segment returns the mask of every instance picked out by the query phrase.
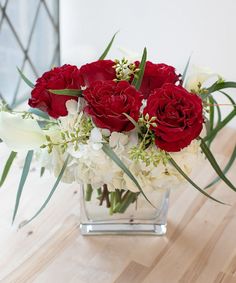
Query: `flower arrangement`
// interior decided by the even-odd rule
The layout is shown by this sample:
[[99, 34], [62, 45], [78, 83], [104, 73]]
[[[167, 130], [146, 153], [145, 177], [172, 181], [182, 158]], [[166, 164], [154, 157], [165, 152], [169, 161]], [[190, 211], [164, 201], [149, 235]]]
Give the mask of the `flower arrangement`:
[[[0, 181], [2, 185], [18, 152], [27, 150], [20, 183], [18, 189], [13, 219], [15, 219], [24, 185], [32, 160], [38, 162], [42, 176], [46, 168], [54, 173], [57, 179], [47, 199], [41, 208], [28, 222], [37, 216], [50, 200], [60, 181], [68, 183], [75, 182], [85, 185], [85, 199], [89, 202], [95, 193], [98, 206], [106, 205], [110, 215], [124, 213], [133, 203], [137, 203], [140, 197], [145, 198], [148, 205], [153, 206], [153, 200], [147, 197], [147, 192], [158, 190], [166, 191], [187, 181], [196, 189], [214, 201], [221, 202], [208, 194], [206, 189], [221, 178], [231, 189], [236, 190], [226, 175], [236, 156], [235, 149], [225, 169], [221, 169], [210, 149], [211, 144], [217, 134], [236, 114], [235, 103], [229, 94], [221, 90], [228, 88], [236, 88], [236, 82], [227, 82], [218, 76], [213, 84], [207, 88], [204, 84], [210, 75], [203, 73], [191, 76], [186, 80], [189, 60], [183, 74], [178, 74], [173, 66], [147, 61], [147, 52], [145, 47], [141, 60], [133, 62], [127, 59], [117, 60], [105, 60], [114, 39], [115, 35], [99, 60], [79, 67], [68, 65], [56, 67], [45, 73], [33, 85], [19, 69], [22, 79], [33, 89], [29, 101], [30, 110], [25, 112], [14, 111], [2, 101], [0, 116], [0, 138], [12, 151], [7, 161]], [[208, 160], [217, 174], [217, 178], [205, 188], [200, 188], [190, 177], [194, 167], [204, 160]], [[222, 120], [220, 108], [213, 93], [220, 92], [228, 98], [234, 109]]]

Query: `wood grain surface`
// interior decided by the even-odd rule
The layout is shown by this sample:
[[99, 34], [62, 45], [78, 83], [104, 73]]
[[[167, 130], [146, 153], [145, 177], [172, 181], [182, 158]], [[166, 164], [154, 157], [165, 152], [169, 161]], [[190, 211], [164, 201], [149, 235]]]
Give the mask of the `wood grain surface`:
[[[24, 190], [15, 224], [11, 226], [11, 221], [18, 182], [20, 177], [19, 164], [15, 164], [3, 188], [0, 189], [0, 283], [24, 283], [28, 282], [43, 283], [150, 283], [236, 283], [236, 194], [220, 182], [208, 191], [211, 195], [232, 205], [221, 205], [209, 200], [194, 189], [190, 187], [172, 192], [168, 217], [168, 232], [164, 237], [147, 236], [100, 236], [84, 237], [80, 235], [79, 226], [79, 189], [76, 184], [70, 185], [60, 184], [49, 205], [38, 218], [25, 227], [18, 229], [20, 223], [31, 217], [42, 204], [49, 192], [55, 179], [48, 174], [40, 180], [38, 169], [32, 168]], [[222, 166], [226, 163], [236, 141], [236, 131], [226, 128], [219, 136], [214, 145], [214, 151], [219, 162]], [[214, 174], [207, 162], [205, 166], [199, 170], [196, 180], [199, 184], [204, 185], [213, 178]], [[7, 150], [1, 145], [0, 150], [1, 170], [7, 157]], [[227, 175], [236, 185], [236, 164]]]

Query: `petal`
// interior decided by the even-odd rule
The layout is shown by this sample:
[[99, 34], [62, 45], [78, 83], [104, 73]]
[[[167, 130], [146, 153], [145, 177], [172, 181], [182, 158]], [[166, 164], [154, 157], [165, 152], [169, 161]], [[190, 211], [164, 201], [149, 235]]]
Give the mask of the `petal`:
[[9, 148], [16, 151], [21, 150], [30, 150], [38, 148], [46, 141], [45, 135], [43, 133], [36, 120], [32, 119], [23, 119], [21, 115], [17, 114], [13, 114], [6, 112], [0, 112], [0, 137]]

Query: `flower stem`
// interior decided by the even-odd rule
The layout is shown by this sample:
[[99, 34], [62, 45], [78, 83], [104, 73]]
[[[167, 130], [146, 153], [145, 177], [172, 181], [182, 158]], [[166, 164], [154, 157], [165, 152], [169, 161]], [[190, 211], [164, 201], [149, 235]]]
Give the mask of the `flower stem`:
[[90, 201], [92, 196], [93, 190], [92, 186], [90, 185], [92, 184], [87, 184], [87, 187], [85, 195], [85, 199], [86, 201]]

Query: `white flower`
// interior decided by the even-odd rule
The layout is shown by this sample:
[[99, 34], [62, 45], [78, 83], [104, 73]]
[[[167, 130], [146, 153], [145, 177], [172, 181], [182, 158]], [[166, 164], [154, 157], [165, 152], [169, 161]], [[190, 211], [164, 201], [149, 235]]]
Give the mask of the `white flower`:
[[16, 151], [21, 150], [31, 150], [39, 148], [46, 141], [45, 136], [43, 132], [39, 126], [36, 120], [30, 118], [24, 119], [21, 114], [15, 114], [7, 112], [0, 112], [0, 137], [9, 148]]
[[218, 78], [219, 80], [219, 75], [215, 73], [214, 73], [207, 68], [202, 68], [195, 66], [193, 66], [189, 76], [186, 81], [186, 85], [185, 86], [188, 91], [196, 91], [196, 93], [199, 89], [199, 85], [201, 85], [201, 86], [209, 80], [215, 78], [215, 82]]

